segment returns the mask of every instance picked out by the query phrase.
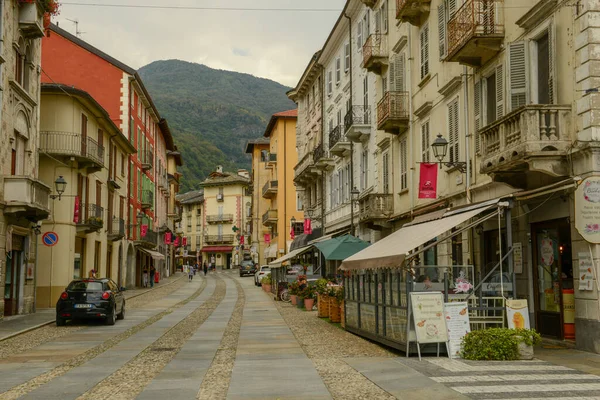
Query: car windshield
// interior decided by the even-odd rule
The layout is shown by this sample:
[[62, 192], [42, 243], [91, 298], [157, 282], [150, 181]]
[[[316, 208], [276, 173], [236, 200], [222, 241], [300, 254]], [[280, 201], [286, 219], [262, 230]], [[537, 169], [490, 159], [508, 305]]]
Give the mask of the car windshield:
[[102, 286], [103, 288], [102, 282], [94, 281], [74, 281], [76, 282], [71, 282], [67, 288], [68, 291], [85, 291], [89, 292], [98, 291], [102, 291]]
[[264, 267], [264, 265], [261, 269], [261, 271], [269, 271], [270, 269], [270, 267]]

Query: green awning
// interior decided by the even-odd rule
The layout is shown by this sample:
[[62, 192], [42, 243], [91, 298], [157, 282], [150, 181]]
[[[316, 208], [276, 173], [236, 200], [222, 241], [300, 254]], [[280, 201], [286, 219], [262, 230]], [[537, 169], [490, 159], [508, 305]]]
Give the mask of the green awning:
[[370, 244], [360, 239], [348, 234], [346, 235], [330, 239], [325, 241], [312, 244], [319, 249], [327, 261], [328, 260], [343, 260], [368, 247]]

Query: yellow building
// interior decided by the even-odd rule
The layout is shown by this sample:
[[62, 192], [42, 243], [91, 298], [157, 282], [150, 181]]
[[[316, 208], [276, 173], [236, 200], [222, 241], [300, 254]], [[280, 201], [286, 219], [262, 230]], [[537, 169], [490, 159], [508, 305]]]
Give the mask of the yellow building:
[[270, 139], [268, 159], [264, 166], [268, 171], [268, 179], [261, 188], [257, 188], [263, 197], [270, 200], [269, 208], [262, 214], [262, 224], [270, 229], [270, 236], [271, 242], [269, 247], [265, 249], [262, 259], [267, 259], [271, 261], [287, 253], [293, 239], [291, 233], [292, 217], [297, 221], [294, 226], [295, 234], [303, 234], [303, 212], [302, 202], [297, 193], [294, 183], [294, 168], [298, 161], [296, 149], [296, 135], [297, 109], [273, 114], [263, 136]]
[[245, 222], [250, 211], [251, 199], [249, 191], [250, 179], [247, 170], [240, 170], [236, 173], [223, 172], [222, 167], [218, 166], [200, 186], [204, 189], [203, 232], [202, 261], [207, 261], [219, 268], [226, 269], [236, 267], [244, 256], [250, 257], [250, 247], [248, 236], [251, 227]]
[[[270, 237], [271, 231], [269, 227], [262, 224], [262, 216], [270, 207], [270, 200], [262, 196], [262, 188], [270, 179], [271, 171], [267, 167], [269, 160], [270, 138], [261, 138], [248, 141], [245, 152], [251, 155], [252, 159], [251, 184], [252, 190], [252, 206], [248, 218], [251, 225], [251, 251], [254, 262], [262, 265], [267, 263], [266, 250], [270, 245]], [[271, 248], [275, 249], [276, 245]]]
[[119, 284], [124, 284], [124, 256], [125, 220], [128, 179], [128, 155], [135, 153], [135, 149], [112, 121], [106, 111], [86, 92], [66, 85], [44, 84], [41, 91], [40, 164], [40, 180], [49, 186], [60, 188], [55, 182], [65, 181], [64, 192], [52, 199], [50, 217], [41, 226], [42, 233], [55, 232], [58, 237], [56, 244], [48, 247], [41, 239], [38, 244], [38, 254], [43, 262], [37, 272], [37, 290], [36, 303], [38, 307], [52, 307], [60, 294], [72, 279], [86, 277], [93, 268], [99, 277], [109, 277]]
[[184, 254], [181, 257], [183, 264], [193, 265], [196, 261], [200, 262], [202, 245], [203, 245], [203, 214], [204, 194], [204, 190], [196, 190], [177, 195], [177, 200], [180, 204], [182, 208], [182, 221], [181, 228], [183, 232], [182, 236], [186, 238], [186, 245], [183, 249]]

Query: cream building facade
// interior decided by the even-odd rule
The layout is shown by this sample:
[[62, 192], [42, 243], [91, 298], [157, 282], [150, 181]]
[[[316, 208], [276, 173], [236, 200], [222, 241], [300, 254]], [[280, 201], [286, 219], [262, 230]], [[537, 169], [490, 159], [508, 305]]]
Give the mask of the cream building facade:
[[251, 208], [248, 214], [248, 222], [250, 223], [251, 243], [251, 255], [254, 262], [263, 265], [267, 264], [267, 258], [273, 259], [276, 254], [275, 243], [271, 248], [271, 232], [270, 228], [262, 224], [262, 217], [270, 206], [270, 200], [262, 196], [262, 189], [266, 183], [270, 181], [270, 170], [267, 166], [270, 158], [270, 138], [262, 138], [249, 140], [245, 150], [246, 154], [250, 154], [252, 159], [251, 180]]
[[0, 262], [0, 283], [3, 289], [3, 296], [0, 302], [0, 317], [35, 312], [35, 297], [36, 273], [45, 267], [40, 261], [36, 250], [38, 237], [36, 233], [38, 224], [48, 216], [50, 211], [50, 193], [52, 188], [39, 180], [39, 162], [38, 158], [41, 43], [40, 38], [44, 35], [42, 17], [44, 11], [38, 3], [22, 3], [16, 0], [0, 1], [0, 53], [3, 60], [0, 70], [2, 90], [0, 94], [0, 118], [2, 129], [1, 166], [0, 205], [0, 251], [5, 255]]
[[181, 226], [182, 232], [182, 237], [186, 237], [186, 246], [182, 249], [185, 254], [179, 256], [184, 264], [192, 265], [202, 260], [201, 251], [203, 246], [204, 232], [204, 228], [203, 224], [204, 218], [203, 212], [204, 204], [204, 193], [202, 189], [181, 194], [177, 196], [177, 200], [182, 208], [182, 221]]
[[124, 286], [126, 269], [124, 264], [125, 242], [125, 227], [128, 173], [129, 168], [126, 161], [135, 149], [112, 121], [106, 111], [86, 92], [64, 85], [42, 84], [40, 142], [40, 180], [48, 186], [54, 186], [56, 181], [61, 178], [66, 182], [65, 191], [52, 201], [50, 217], [41, 226], [41, 233], [55, 232], [59, 240], [52, 246], [38, 242], [38, 254], [44, 261], [45, 268], [40, 268], [37, 275], [37, 306], [41, 308], [53, 307], [60, 294], [72, 279], [88, 277], [92, 268], [98, 277], [109, 277], [119, 284]]
[[[577, 347], [600, 353], [600, 341], [593, 335], [600, 323], [600, 305], [596, 286], [580, 291], [577, 266], [591, 254], [596, 267], [600, 249], [581, 222], [586, 216], [576, 204], [586, 186], [575, 189], [582, 180], [593, 187], [598, 169], [596, 149], [598, 79], [596, 47], [599, 26], [595, 22], [599, 9], [595, 3], [584, 1], [572, 6], [559, 1], [411, 0], [349, 0], [316, 61], [311, 60], [308, 69], [323, 73], [323, 114], [325, 139], [334, 165], [325, 168], [325, 200], [331, 208], [325, 215], [325, 233], [350, 230], [352, 188], [357, 187], [358, 219], [356, 235], [373, 243], [417, 218], [432, 218], [430, 212], [501, 198], [511, 204], [502, 221], [488, 221], [457, 235], [448, 232], [437, 239], [438, 244], [422, 254], [418, 265], [428, 268], [430, 276], [442, 265], [472, 265], [481, 277], [492, 271], [509, 248], [523, 249], [517, 266], [511, 255], [503, 264], [513, 274], [506, 285], [508, 295], [527, 299], [532, 323], [544, 336], [571, 339], [573, 322]], [[420, 163], [438, 162], [437, 194], [435, 199], [419, 199]], [[311, 121], [306, 71], [291, 97], [299, 103], [299, 121]], [[445, 157], [435, 158], [433, 143], [445, 144]], [[336, 128], [352, 108], [352, 117], [344, 128]], [[310, 129], [299, 124], [298, 136], [306, 137]], [[303, 181], [304, 187], [318, 183], [316, 176]], [[365, 111], [362, 117], [353, 108], [361, 104]], [[296, 170], [305, 168], [301, 158]]]

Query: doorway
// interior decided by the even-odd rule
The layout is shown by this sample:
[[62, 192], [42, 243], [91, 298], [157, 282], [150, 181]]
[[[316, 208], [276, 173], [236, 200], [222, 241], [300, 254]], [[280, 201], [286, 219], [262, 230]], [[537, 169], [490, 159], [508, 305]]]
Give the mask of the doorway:
[[20, 289], [22, 277], [22, 251], [11, 250], [6, 257], [6, 269], [4, 295], [4, 316], [10, 316], [17, 315], [20, 296]]
[[112, 274], [112, 266], [113, 262], [112, 251], [112, 247], [113, 247], [111, 243], [107, 243], [107, 250], [106, 271], [106, 277], [110, 279], [113, 279]]
[[73, 271], [73, 279], [79, 279], [85, 276], [85, 256], [84, 252], [85, 248], [85, 239], [80, 237], [76, 237], [75, 240], [74, 268]]
[[535, 288], [535, 309], [537, 329], [542, 335], [559, 339], [564, 339], [564, 302], [565, 290], [568, 294], [574, 288], [570, 228], [567, 218], [539, 223], [532, 225], [533, 265]]

